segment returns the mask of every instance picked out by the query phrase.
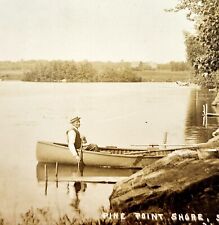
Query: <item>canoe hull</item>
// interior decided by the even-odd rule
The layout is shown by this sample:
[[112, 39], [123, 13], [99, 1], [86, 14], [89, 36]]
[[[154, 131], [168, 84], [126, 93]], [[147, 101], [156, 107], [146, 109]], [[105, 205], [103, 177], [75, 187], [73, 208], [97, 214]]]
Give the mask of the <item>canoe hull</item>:
[[[134, 168], [142, 168], [147, 165], [148, 165], [163, 157], [161, 156], [154, 155], [150, 156], [149, 155], [145, 156], [126, 155], [122, 154], [114, 154], [106, 152], [101, 152], [89, 151], [83, 150], [83, 161], [86, 166], [100, 166], [111, 167]], [[72, 155], [67, 146], [63, 144], [58, 144], [50, 142], [38, 142], [36, 149], [36, 155], [38, 162], [50, 163], [54, 163], [56, 162], [64, 164], [68, 164], [77, 165], [76, 159]]]

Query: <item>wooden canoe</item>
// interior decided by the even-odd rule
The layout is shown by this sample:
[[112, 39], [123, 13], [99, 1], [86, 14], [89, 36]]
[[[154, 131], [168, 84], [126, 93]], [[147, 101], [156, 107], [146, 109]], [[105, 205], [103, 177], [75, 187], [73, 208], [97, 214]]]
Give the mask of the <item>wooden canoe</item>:
[[[139, 149], [108, 147], [98, 147], [99, 151], [91, 151], [83, 150], [83, 163], [87, 166], [108, 167], [131, 168], [142, 168], [145, 166], [150, 164], [166, 155], [171, 151], [165, 150], [159, 150], [156, 148], [151, 147], [146, 149]], [[67, 144], [56, 143], [50, 142], [41, 141], [37, 143], [36, 151], [36, 155], [38, 162], [51, 163], [56, 163], [56, 162], [64, 164], [70, 164], [77, 165], [77, 161], [72, 155], [68, 148]]]

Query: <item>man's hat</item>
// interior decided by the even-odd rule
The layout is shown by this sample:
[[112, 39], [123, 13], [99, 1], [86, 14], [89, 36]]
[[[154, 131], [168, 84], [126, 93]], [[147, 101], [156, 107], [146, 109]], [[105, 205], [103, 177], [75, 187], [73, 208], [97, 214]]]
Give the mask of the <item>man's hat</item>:
[[77, 117], [72, 118], [70, 121], [70, 123], [74, 123], [75, 121], [79, 121], [81, 118], [77, 116]]

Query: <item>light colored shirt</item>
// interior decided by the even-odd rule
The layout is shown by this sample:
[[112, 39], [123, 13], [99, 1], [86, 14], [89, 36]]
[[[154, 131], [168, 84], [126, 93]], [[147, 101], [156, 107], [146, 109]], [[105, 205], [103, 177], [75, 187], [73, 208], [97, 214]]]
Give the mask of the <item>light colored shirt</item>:
[[[73, 129], [69, 131], [68, 134], [68, 145], [70, 152], [74, 155], [72, 156], [76, 156], [78, 155], [74, 145], [76, 136], [76, 133]], [[75, 126], [74, 128], [78, 130]]]

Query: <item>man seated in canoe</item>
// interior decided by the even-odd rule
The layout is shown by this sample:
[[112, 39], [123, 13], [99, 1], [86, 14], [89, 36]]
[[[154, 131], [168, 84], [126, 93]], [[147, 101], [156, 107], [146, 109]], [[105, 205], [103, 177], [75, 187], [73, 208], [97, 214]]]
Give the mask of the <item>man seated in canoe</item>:
[[82, 136], [81, 135], [78, 129], [79, 129], [80, 125], [80, 120], [81, 118], [77, 116], [71, 119], [70, 122], [72, 126], [73, 127], [66, 132], [67, 136], [67, 140], [69, 149], [73, 155], [77, 160], [78, 161], [80, 160], [79, 153], [81, 149], [92, 151], [98, 151], [98, 149], [97, 145], [93, 144], [84, 145], [88, 142], [87, 141], [86, 138]]

